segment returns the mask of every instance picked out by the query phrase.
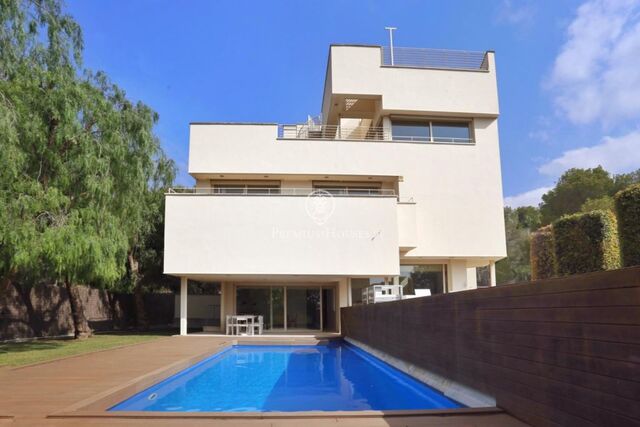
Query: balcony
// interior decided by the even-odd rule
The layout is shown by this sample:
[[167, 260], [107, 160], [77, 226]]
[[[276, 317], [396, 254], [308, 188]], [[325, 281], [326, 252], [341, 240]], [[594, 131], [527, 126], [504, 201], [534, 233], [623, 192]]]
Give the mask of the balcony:
[[301, 140], [331, 140], [354, 141], [386, 141], [409, 142], [432, 143], [467, 144], [471, 144], [475, 141], [470, 138], [461, 138], [441, 136], [430, 136], [426, 137], [407, 134], [393, 134], [390, 128], [366, 126], [367, 125], [357, 126], [327, 125], [313, 124], [307, 123], [305, 124], [284, 124], [278, 125], [278, 138], [282, 139]]
[[[167, 195], [195, 195], [228, 196], [299, 196], [306, 197], [313, 196], [316, 191], [308, 187], [303, 188], [287, 187], [257, 187], [253, 186], [240, 188], [236, 187], [209, 187], [169, 188]], [[327, 190], [323, 190], [331, 196], [338, 197], [396, 197], [396, 193], [394, 189], [374, 188], [358, 188], [350, 187], [348, 188], [338, 188]]]
[[227, 277], [244, 276], [258, 279], [267, 276], [289, 275], [335, 277], [359, 276], [374, 277], [399, 275], [399, 256], [397, 200], [394, 194], [339, 194], [335, 197], [306, 197], [310, 189], [283, 189], [279, 193], [249, 194], [216, 193], [202, 189], [171, 191], [166, 195], [165, 251], [164, 270], [166, 274], [201, 276], [221, 280]]
[[391, 131], [382, 127], [360, 126], [324, 125], [316, 124], [281, 124], [278, 129], [278, 137], [284, 139], [309, 139], [332, 140], [362, 140], [379, 141], [392, 139]]

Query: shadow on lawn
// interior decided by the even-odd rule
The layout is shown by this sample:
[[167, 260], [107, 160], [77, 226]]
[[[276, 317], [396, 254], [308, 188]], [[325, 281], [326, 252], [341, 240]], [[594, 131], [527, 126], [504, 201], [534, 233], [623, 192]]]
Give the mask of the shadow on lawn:
[[139, 332], [133, 331], [113, 331], [96, 333], [91, 337], [86, 340], [80, 341], [76, 340], [71, 337], [67, 338], [49, 339], [36, 339], [27, 341], [15, 342], [10, 342], [0, 343], [0, 355], [10, 353], [19, 353], [43, 350], [51, 350], [59, 348], [72, 343], [86, 342], [92, 344], [91, 340], [95, 337], [114, 336], [118, 337], [155, 336], [159, 337], [172, 335], [176, 332], [172, 330], [154, 330], [152, 331]]
[[59, 348], [63, 345], [63, 341], [70, 341], [61, 339], [59, 340], [34, 341], [22, 342], [18, 342], [6, 343], [0, 344], [0, 354], [13, 353], [25, 352], [41, 350], [47, 350]]

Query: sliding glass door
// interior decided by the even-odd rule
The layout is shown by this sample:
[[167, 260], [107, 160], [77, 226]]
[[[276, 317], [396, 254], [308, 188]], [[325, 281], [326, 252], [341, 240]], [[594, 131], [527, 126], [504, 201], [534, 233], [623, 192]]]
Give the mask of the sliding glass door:
[[[308, 286], [237, 286], [236, 291], [236, 314], [244, 314], [263, 315], [265, 329], [274, 330], [323, 330], [323, 325], [331, 328], [335, 328], [336, 319], [334, 287]], [[323, 310], [323, 304], [330, 305], [328, 310]], [[331, 315], [335, 318], [327, 318]]]
[[241, 315], [262, 315], [265, 329], [271, 329], [272, 314], [272, 307], [270, 294], [272, 290], [268, 287], [238, 287], [236, 293], [236, 314]]
[[285, 325], [285, 288], [281, 286], [275, 286], [270, 288], [271, 290], [272, 323], [271, 329], [284, 329]]
[[287, 297], [287, 329], [302, 329], [317, 330], [321, 329], [321, 325], [320, 310], [321, 306], [320, 295], [320, 287], [313, 288], [293, 287], [286, 287]]

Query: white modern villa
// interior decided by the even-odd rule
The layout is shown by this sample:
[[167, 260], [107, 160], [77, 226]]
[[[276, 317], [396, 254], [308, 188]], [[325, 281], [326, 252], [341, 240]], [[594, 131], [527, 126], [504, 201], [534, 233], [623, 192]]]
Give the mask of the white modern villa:
[[[363, 303], [371, 284], [395, 298], [460, 291], [478, 287], [477, 268], [485, 266], [490, 273], [489, 285], [495, 285], [495, 262], [506, 256], [498, 128], [499, 113], [494, 53], [385, 47], [364, 45], [332, 45], [329, 49], [320, 115], [296, 124], [254, 123], [191, 123], [188, 172], [196, 181], [195, 188], [170, 190], [166, 196], [164, 273], [181, 278], [181, 292], [178, 302], [181, 334], [186, 334], [188, 324], [198, 311], [211, 320], [208, 326], [225, 331], [225, 316], [247, 314], [263, 316], [265, 333], [340, 332], [339, 307]], [[188, 280], [213, 289], [204, 305], [187, 298]]]

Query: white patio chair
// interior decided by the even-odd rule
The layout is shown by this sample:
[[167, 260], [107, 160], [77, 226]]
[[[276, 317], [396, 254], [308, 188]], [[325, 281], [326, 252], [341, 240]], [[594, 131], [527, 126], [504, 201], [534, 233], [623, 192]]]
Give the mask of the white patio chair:
[[233, 331], [234, 325], [232, 322], [232, 316], [230, 315], [226, 315], [226, 335], [233, 335]]
[[263, 331], [263, 326], [264, 324], [262, 315], [258, 315], [260, 316], [257, 316], [257, 321], [253, 320], [255, 321], [252, 324], [252, 335], [255, 335], [257, 329], [258, 335], [262, 335]]

